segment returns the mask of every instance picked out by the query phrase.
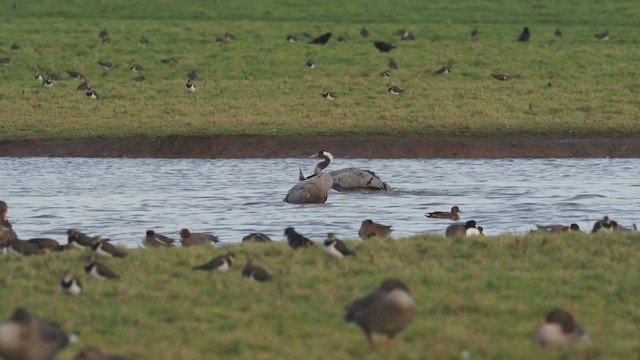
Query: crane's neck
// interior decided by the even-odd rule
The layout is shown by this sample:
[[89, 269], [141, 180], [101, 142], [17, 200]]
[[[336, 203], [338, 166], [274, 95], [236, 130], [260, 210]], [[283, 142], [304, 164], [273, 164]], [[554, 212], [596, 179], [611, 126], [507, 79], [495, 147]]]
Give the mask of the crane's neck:
[[315, 175], [321, 174], [323, 170], [327, 168], [333, 161], [333, 157], [330, 153], [326, 152], [324, 152], [321, 156], [324, 160], [315, 167], [314, 172]]

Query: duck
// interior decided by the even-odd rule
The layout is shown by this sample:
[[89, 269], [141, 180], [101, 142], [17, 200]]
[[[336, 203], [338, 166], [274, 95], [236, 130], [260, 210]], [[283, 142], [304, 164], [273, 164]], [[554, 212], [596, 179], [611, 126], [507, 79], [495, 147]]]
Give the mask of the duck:
[[284, 235], [286, 235], [289, 246], [295, 250], [295, 249], [311, 247], [315, 245], [313, 242], [301, 234], [295, 231], [294, 227], [289, 227], [284, 230]]
[[58, 353], [69, 345], [74, 340], [75, 336], [64, 331], [58, 323], [33, 315], [22, 307], [18, 307], [14, 311], [11, 317], [0, 324], [0, 358], [10, 360], [45, 360], [54, 359]]
[[255, 266], [252, 259], [249, 259], [246, 263], [242, 271], [242, 276], [253, 280], [259, 282], [267, 282], [272, 280], [272, 275], [265, 269], [259, 266]]
[[568, 226], [558, 224], [548, 225], [536, 225], [537, 230], [540, 231], [555, 233], [570, 232], [579, 232], [581, 231], [578, 225], [574, 223], [573, 223]]
[[359, 237], [364, 240], [374, 237], [385, 237], [389, 236], [392, 231], [393, 231], [391, 226], [384, 225], [373, 222], [371, 219], [365, 219], [361, 224], [359, 231]]
[[219, 242], [218, 237], [210, 234], [204, 233], [191, 233], [188, 229], [184, 228], [180, 231], [181, 242], [182, 246], [194, 246], [206, 244], [214, 244]]
[[157, 234], [154, 230], [147, 230], [145, 238], [143, 240], [143, 245], [146, 247], [174, 247], [175, 240], [161, 234]]
[[459, 224], [461, 223], [451, 225], [446, 228], [445, 235], [448, 237], [464, 236], [471, 235], [479, 235], [479, 231], [476, 225], [477, 225], [475, 220], [470, 220], [463, 224]]
[[532, 338], [532, 343], [544, 347], [563, 347], [572, 345], [581, 342], [589, 340], [589, 337], [581, 325], [576, 322], [572, 314], [560, 308], [556, 308], [551, 310], [547, 313], [543, 322], [537, 328]]
[[83, 287], [80, 281], [74, 274], [67, 270], [63, 275], [62, 280], [61, 278], [60, 284], [62, 292], [76, 296], [78, 296], [83, 292]]
[[358, 325], [364, 333], [370, 346], [373, 347], [375, 344], [372, 333], [380, 333], [387, 336], [387, 342], [391, 343], [396, 335], [402, 332], [414, 319], [417, 311], [417, 306], [407, 286], [399, 280], [395, 279], [385, 279], [378, 288], [363, 297], [357, 299], [347, 306], [347, 310], [344, 318], [346, 322], [352, 322]]
[[269, 236], [263, 233], [251, 233], [247, 236], [243, 237], [242, 242], [258, 242], [256, 243], [270, 242], [272, 241]]
[[118, 279], [121, 277], [114, 272], [105, 265], [96, 261], [96, 257], [92, 255], [88, 257], [87, 256], [84, 268], [87, 275], [96, 279], [101, 280], [113, 280]]
[[447, 219], [455, 221], [458, 221], [460, 218], [459, 213], [462, 213], [461, 212], [458, 206], [453, 206], [450, 211], [451, 212], [439, 211], [431, 212], [427, 214], [424, 215], [429, 218]]
[[337, 259], [341, 259], [347, 256], [356, 256], [356, 253], [352, 250], [348, 248], [346, 244], [342, 241], [336, 238], [335, 233], [327, 233], [327, 239], [323, 243], [323, 248], [326, 254]]
[[63, 247], [55, 240], [48, 238], [33, 238], [26, 241], [30, 243], [42, 250], [49, 251], [62, 251]]
[[231, 268], [232, 264], [235, 259], [235, 253], [231, 252], [227, 252], [226, 254], [214, 257], [209, 261], [203, 264], [193, 267], [193, 270], [213, 271], [218, 272], [226, 272]]
[[92, 246], [92, 250], [95, 255], [100, 257], [107, 258], [111, 258], [115, 257], [124, 258], [127, 256], [127, 253], [108, 242], [99, 235], [94, 242]]

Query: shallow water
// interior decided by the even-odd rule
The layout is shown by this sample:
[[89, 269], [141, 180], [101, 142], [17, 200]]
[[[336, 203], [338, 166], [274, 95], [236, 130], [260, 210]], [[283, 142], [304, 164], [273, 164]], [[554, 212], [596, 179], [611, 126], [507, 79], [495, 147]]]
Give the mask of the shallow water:
[[331, 192], [326, 205], [293, 205], [281, 202], [289, 188], [297, 183], [298, 164], [302, 165], [306, 173], [311, 173], [316, 162], [306, 159], [145, 159], [53, 158], [0, 158], [0, 198], [10, 204], [9, 217], [20, 238], [50, 237], [66, 244], [66, 230], [74, 226], [92, 235], [101, 234], [128, 246], [139, 246], [147, 228], [177, 238], [179, 229], [187, 227], [194, 232], [212, 232], [228, 243], [238, 242], [249, 232], [262, 231], [275, 239], [283, 239], [283, 229], [290, 226], [316, 240], [323, 239], [327, 232], [334, 232], [341, 238], [356, 238], [361, 221], [368, 218], [394, 227], [394, 237], [432, 232], [442, 234], [451, 221], [428, 219], [423, 215], [428, 211], [447, 210], [454, 205], [459, 205], [464, 220], [473, 219], [490, 235], [508, 232], [517, 233], [529, 230], [540, 224], [575, 222], [589, 230], [594, 221], [606, 214], [625, 226], [637, 222], [640, 200], [639, 159], [479, 159], [475, 160], [427, 159], [386, 160], [366, 159], [337, 159], [330, 169], [354, 166], [373, 170], [394, 188], [393, 192], [369, 194]]

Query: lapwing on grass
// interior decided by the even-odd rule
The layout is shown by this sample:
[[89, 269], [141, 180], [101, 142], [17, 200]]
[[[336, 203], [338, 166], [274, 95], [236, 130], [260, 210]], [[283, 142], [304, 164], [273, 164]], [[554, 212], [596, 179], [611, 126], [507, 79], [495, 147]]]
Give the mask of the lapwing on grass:
[[345, 35], [341, 35], [337, 37], [336, 40], [339, 43], [343, 43], [347, 41], [348, 39], [349, 38]]
[[523, 31], [522, 31], [517, 39], [517, 41], [521, 42], [525, 42], [529, 41], [530, 37], [530, 32], [528, 27], [524, 27]]
[[301, 234], [295, 231], [295, 229], [291, 227], [285, 228], [284, 234], [286, 235], [289, 246], [294, 249], [305, 248], [314, 246], [313, 242]]
[[97, 64], [101, 66], [105, 71], [109, 71], [109, 70], [113, 69], [113, 65], [111, 62], [99, 60], [98, 62], [97, 60]]
[[477, 39], [477, 38], [479, 35], [479, 31], [477, 27], [475, 28], [471, 31], [470, 35], [472, 39]]
[[225, 32], [223, 35], [224, 39], [228, 41], [235, 40], [236, 38], [233, 34], [229, 32]]
[[562, 31], [558, 28], [557, 28], [554, 33], [554, 36], [558, 37], [562, 37], [563, 35]]
[[387, 89], [388, 93], [394, 95], [398, 95], [405, 91], [405, 90], [401, 88], [394, 85], [389, 84], [388, 86], [387, 84]]
[[443, 75], [452, 73], [452, 67], [450, 66], [444, 66], [439, 69], [434, 71], [433, 74], [436, 75]]
[[35, 79], [40, 82], [43, 82], [44, 80], [44, 78], [41, 72], [37, 70], [35, 70], [34, 73], [34, 79]]
[[142, 75], [140, 76], [136, 76], [138, 77], [133, 78], [134, 81], [140, 83], [145, 83], [147, 79], [146, 76]]
[[415, 40], [415, 36], [409, 31], [405, 29], [402, 32], [400, 35], [400, 40], [406, 41], [409, 40]]
[[394, 58], [390, 58], [389, 62], [388, 63], [388, 68], [391, 69], [396, 70], [398, 69], [398, 65]]
[[87, 91], [91, 89], [91, 86], [89, 82], [87, 81], [85, 81], [83, 82], [77, 86], [76, 90], [79, 91]]
[[331, 31], [326, 33], [314, 39], [310, 42], [310, 44], [325, 45], [330, 39], [332, 35]]
[[77, 71], [71, 70], [66, 70], [67, 73], [71, 79], [81, 80], [85, 78], [83, 74]]
[[93, 245], [96, 238], [87, 235], [77, 229], [72, 228], [67, 231], [68, 239], [68, 245], [75, 248], [80, 249], [91, 249]]
[[141, 37], [139, 41], [140, 44], [144, 46], [147, 46], [145, 45], [149, 44], [149, 40], [144, 36], [141, 36]]
[[91, 277], [98, 280], [113, 280], [118, 279], [121, 277], [114, 272], [105, 265], [97, 261], [95, 256], [92, 255], [86, 258], [84, 269], [86, 274]]
[[313, 69], [315, 68], [315, 64], [313, 60], [312, 59], [308, 59], [305, 64], [305, 66], [309, 69]]
[[336, 237], [334, 233], [328, 233], [327, 238], [323, 243], [323, 249], [327, 255], [337, 259], [341, 259], [347, 256], [356, 256], [356, 253], [347, 247], [347, 245]]
[[333, 100], [337, 98], [337, 97], [334, 93], [330, 92], [327, 88], [323, 88], [322, 95], [326, 100]]
[[190, 78], [188, 78], [186, 83], [185, 84], [185, 91], [195, 94], [196, 92], [196, 86], [192, 79]]
[[45, 88], [52, 88], [54, 84], [54, 80], [52, 76], [50, 75], [48, 75], [42, 83], [42, 86]]
[[376, 41], [375, 43], [374, 41], [374, 46], [381, 52], [389, 52], [397, 47], [395, 45], [386, 42], [380, 41]]
[[490, 76], [499, 81], [506, 81], [511, 79], [512, 78], [508, 75], [502, 74], [490, 74], [492, 75]]
[[98, 99], [98, 95], [96, 91], [94, 89], [90, 88], [88, 88], [86, 92], [86, 96], [92, 99]]
[[227, 43], [227, 41], [224, 36], [220, 36], [216, 37], [216, 43], [220, 45], [223, 45]]
[[204, 264], [193, 267], [193, 270], [198, 270], [214, 272], [224, 272], [228, 271], [231, 267], [235, 258], [235, 254], [232, 252], [227, 252], [226, 254], [214, 257], [214, 258]]
[[129, 70], [132, 72], [136, 73], [144, 69], [142, 67], [138, 64], [131, 62], [129, 66]]
[[10, 47], [11, 50], [20, 50], [21, 48], [20, 44], [16, 42], [14, 42]]
[[12, 62], [12, 58], [10, 57], [3, 57], [5, 58], [0, 58], [0, 64], [3, 65], [10, 65]]
[[116, 257], [120, 258], [124, 258], [128, 255], [126, 252], [118, 248], [109, 242], [102, 238], [103, 237], [98, 236], [93, 245], [92, 248], [94, 255], [104, 258], [112, 258]]
[[168, 57], [170, 58], [166, 58], [159, 60], [164, 64], [174, 64], [178, 62], [177, 58], [173, 57]]
[[602, 41], [610, 40], [609, 39], [609, 34], [607, 29], [606, 31], [599, 33], [595, 34], [594, 36], [598, 39]]
[[391, 75], [391, 71], [387, 70], [380, 72], [380, 76], [384, 78], [389, 78]]
[[366, 38], [369, 36], [369, 31], [364, 27], [363, 26], [360, 30], [360, 33], [361, 37]]
[[104, 30], [103, 30], [99, 33], [99, 37], [103, 43], [107, 43], [110, 42], [110, 37], [106, 29]]
[[272, 280], [272, 276], [265, 268], [258, 266], [254, 265], [253, 259], [249, 259], [246, 263], [242, 271], [242, 276], [243, 276], [258, 282], [267, 282]]
[[82, 293], [83, 287], [79, 279], [71, 272], [67, 271], [64, 274], [60, 282], [62, 292], [66, 293], [71, 295], [78, 296]]

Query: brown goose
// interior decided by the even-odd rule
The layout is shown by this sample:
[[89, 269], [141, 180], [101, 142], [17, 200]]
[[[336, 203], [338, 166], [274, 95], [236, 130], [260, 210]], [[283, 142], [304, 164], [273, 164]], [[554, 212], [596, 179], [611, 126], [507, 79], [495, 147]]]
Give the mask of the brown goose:
[[561, 309], [553, 309], [546, 314], [545, 319], [537, 329], [532, 339], [532, 343], [542, 346], [557, 347], [562, 347], [570, 345], [590, 339], [584, 329], [578, 324], [570, 313]]
[[143, 245], [146, 247], [173, 247], [175, 240], [163, 235], [155, 233], [155, 230], [147, 230], [146, 235], [143, 241]]
[[359, 237], [364, 240], [368, 239], [372, 237], [384, 237], [389, 236], [392, 231], [391, 226], [388, 226], [376, 223], [369, 219], [363, 221], [359, 230]]
[[182, 246], [194, 246], [206, 244], [214, 244], [218, 242], [218, 237], [210, 234], [204, 233], [192, 233], [187, 229], [185, 228], [180, 231], [181, 242]]
[[69, 345], [70, 341], [71, 335], [65, 332], [57, 323], [41, 318], [32, 315], [23, 308], [18, 307], [9, 319], [0, 324], [0, 358], [10, 360], [47, 360], [54, 359], [57, 353]]
[[391, 279], [385, 279], [378, 289], [361, 298], [357, 299], [348, 306], [344, 321], [356, 323], [363, 331], [371, 347], [375, 345], [372, 335], [372, 333], [380, 333], [387, 336], [387, 342], [391, 343], [394, 337], [405, 329], [414, 318], [417, 310], [417, 307], [406, 285], [399, 280]]
[[312, 155], [308, 158], [321, 158], [324, 160], [316, 166], [314, 175], [311, 176], [302, 181], [301, 181], [290, 189], [283, 201], [292, 204], [319, 203], [323, 203], [327, 201], [329, 190], [332, 188], [333, 180], [331, 175], [323, 172], [333, 161], [333, 156], [328, 152], [322, 149], [320, 152]]
[[450, 212], [439, 211], [431, 212], [427, 214], [424, 215], [429, 218], [449, 219], [455, 221], [459, 220], [460, 218], [459, 213], [461, 212], [458, 206], [453, 206]]
[[270, 242], [272, 241], [269, 236], [263, 233], [250, 233], [250, 234], [244, 237], [243, 236], [242, 242], [256, 242], [260, 243], [265, 242]]

